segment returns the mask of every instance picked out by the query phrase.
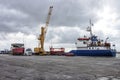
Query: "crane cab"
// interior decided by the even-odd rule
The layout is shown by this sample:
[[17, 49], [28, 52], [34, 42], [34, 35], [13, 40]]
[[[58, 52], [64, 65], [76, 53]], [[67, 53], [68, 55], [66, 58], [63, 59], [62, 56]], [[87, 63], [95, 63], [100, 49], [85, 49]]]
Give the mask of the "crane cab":
[[34, 54], [37, 55], [47, 55], [47, 54], [42, 48], [36, 47], [34, 49]]

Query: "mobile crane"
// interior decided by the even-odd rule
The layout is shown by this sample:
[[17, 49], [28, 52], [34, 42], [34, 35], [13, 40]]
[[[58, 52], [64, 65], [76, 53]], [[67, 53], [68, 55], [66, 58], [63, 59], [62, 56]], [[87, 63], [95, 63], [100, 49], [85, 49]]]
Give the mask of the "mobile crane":
[[38, 47], [34, 48], [34, 50], [35, 54], [42, 55], [46, 55], [46, 53], [44, 49], [44, 46], [45, 38], [48, 26], [50, 20], [51, 14], [53, 7], [54, 6], [50, 6], [49, 9], [48, 15], [47, 16], [46, 23], [44, 27], [41, 27], [41, 33], [38, 38], [39, 42]]

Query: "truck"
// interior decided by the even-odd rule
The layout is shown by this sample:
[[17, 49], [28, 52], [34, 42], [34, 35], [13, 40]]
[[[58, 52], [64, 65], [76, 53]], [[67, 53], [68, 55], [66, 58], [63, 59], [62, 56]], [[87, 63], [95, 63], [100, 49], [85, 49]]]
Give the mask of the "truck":
[[11, 44], [11, 51], [12, 55], [24, 55], [24, 51], [25, 47], [24, 49], [24, 44], [20, 43], [15, 43]]
[[25, 51], [24, 55], [29, 56], [31, 56], [33, 53], [31, 48], [27, 48]]

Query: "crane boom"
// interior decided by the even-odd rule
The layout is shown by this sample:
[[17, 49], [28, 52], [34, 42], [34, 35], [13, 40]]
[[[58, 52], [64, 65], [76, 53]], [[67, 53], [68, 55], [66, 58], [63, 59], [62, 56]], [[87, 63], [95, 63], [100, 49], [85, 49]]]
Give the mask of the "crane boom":
[[51, 14], [53, 7], [54, 6], [50, 6], [49, 9], [48, 15], [46, 21], [45, 30], [45, 34], [46, 34], [48, 26], [50, 20]]

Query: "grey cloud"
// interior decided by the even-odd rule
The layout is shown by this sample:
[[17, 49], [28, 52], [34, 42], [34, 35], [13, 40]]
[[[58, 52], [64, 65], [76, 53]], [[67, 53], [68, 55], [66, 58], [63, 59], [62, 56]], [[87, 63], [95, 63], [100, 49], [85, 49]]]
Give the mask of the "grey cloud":
[[79, 0], [74, 1], [72, 0], [67, 1], [63, 0], [61, 0], [58, 5], [57, 2], [54, 6], [54, 9], [52, 19], [52, 23], [50, 24], [53, 24], [57, 26], [59, 25], [64, 26], [73, 26], [77, 25], [80, 26], [81, 24], [85, 24], [87, 20], [91, 18], [95, 18], [95, 19], [97, 18], [94, 12], [94, 10], [98, 8], [100, 5], [99, 1], [95, 0], [90, 0], [88, 3], [88, 0], [81, 1]]
[[[65, 28], [65, 30], [63, 30], [59, 28], [57, 29], [59, 30], [52, 30], [52, 27], [50, 30], [49, 29], [46, 37], [46, 40], [47, 42], [51, 42], [50, 40], [54, 39], [57, 35], [59, 39], [58, 43], [74, 43], [79, 36], [79, 31], [81, 31], [74, 28], [70, 28], [72, 29]], [[55, 41], [51, 41], [53, 42], [55, 42]], [[68, 30], [67, 31], [67, 29], [68, 29]]]
[[[36, 32], [37, 30], [36, 29], [39, 24], [45, 24], [48, 11], [49, 6], [52, 4], [54, 6], [49, 26], [53, 28], [56, 27], [64, 26], [71, 27], [71, 30], [74, 26], [78, 26], [82, 29], [85, 29], [89, 23], [88, 22], [90, 18], [95, 22], [99, 19], [98, 18], [96, 14], [96, 11], [102, 8], [104, 4], [104, 0], [0, 0], [0, 5], [2, 5], [6, 10], [7, 11], [8, 9], [8, 14], [0, 14], [0, 31], [3, 32], [19, 32], [17, 31], [23, 32], [27, 34], [31, 33], [35, 34], [38, 32]], [[54, 36], [56, 35], [60, 37], [60, 42], [72, 42], [79, 36], [77, 36], [79, 32], [77, 32], [74, 30], [71, 32], [68, 31], [69, 34], [66, 34], [66, 32], [63, 32], [60, 34], [55, 31], [50, 33], [51, 32], [48, 32], [49, 36], [48, 35], [47, 41], [55, 37]], [[119, 3], [116, 4], [118, 4], [117, 6], [119, 7]], [[113, 5], [114, 5], [114, 3], [110, 4]], [[2, 9], [2, 7], [0, 7], [1, 8], [0, 12]], [[15, 14], [14, 12], [15, 10], [16, 12]], [[109, 1], [110, 0], [106, 1], [109, 2]], [[11, 12], [12, 9], [13, 12]], [[72, 39], [71, 37], [72, 35]], [[9, 14], [10, 13], [12, 14]]]
[[[93, 10], [99, 7], [100, 5], [99, 1], [97, 0], [90, 0], [88, 3], [88, 0], [83, 0], [85, 1], [79, 0], [75, 0], [77, 1], [71, 0], [67, 1], [65, 0], [34, 0], [36, 1], [30, 0], [10, 0], [12, 1], [6, 0], [1, 0], [0, 2], [1, 4], [10, 8], [12, 8], [28, 15], [29, 15], [29, 17], [25, 19], [20, 20], [15, 18], [17, 17], [15, 16], [9, 19], [13, 19], [14, 21], [18, 20], [19, 23], [24, 24], [28, 24], [32, 22], [34, 24], [45, 23], [46, 17], [48, 10], [48, 8], [52, 2], [53, 1], [53, 5], [54, 7], [52, 15], [52, 18], [50, 22], [51, 24], [49, 25], [54, 26], [69, 26], [80, 25], [86, 23], [86, 19], [87, 20], [92, 17], [92, 18], [96, 18], [95, 14], [94, 14]], [[4, 18], [7, 20], [10, 20], [8, 19]], [[22, 16], [17, 16], [20, 17]]]

